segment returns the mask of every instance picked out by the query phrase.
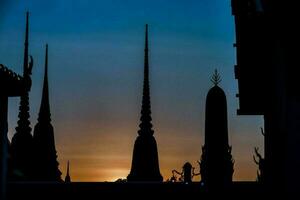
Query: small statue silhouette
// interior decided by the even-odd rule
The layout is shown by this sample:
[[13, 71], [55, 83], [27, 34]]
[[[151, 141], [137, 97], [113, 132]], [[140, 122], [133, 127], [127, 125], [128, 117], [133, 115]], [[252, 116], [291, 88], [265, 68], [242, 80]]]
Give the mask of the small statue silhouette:
[[195, 168], [188, 162], [187, 162], [183, 165], [182, 170], [182, 172], [178, 172], [177, 170], [172, 170], [172, 172], [173, 176], [171, 177], [170, 182], [177, 182], [177, 176], [176, 178], [175, 174], [181, 175], [180, 176], [178, 180], [179, 182], [190, 183], [191, 183], [194, 176], [196, 176], [200, 175], [200, 173], [196, 173], [194, 172]]

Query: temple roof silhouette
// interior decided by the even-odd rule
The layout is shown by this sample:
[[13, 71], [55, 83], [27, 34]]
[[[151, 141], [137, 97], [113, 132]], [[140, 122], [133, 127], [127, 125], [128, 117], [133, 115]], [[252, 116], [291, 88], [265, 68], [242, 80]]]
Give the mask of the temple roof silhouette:
[[4, 95], [12, 97], [13, 96], [19, 96], [22, 91], [25, 92], [24, 82], [24, 78], [18, 74], [14, 72], [7, 67], [2, 64], [0, 64], [0, 87], [1, 95]]

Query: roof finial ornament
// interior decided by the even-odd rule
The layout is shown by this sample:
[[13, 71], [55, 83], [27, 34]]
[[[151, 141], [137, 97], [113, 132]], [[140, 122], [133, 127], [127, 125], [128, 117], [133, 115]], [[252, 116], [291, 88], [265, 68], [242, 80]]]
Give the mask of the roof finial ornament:
[[216, 87], [222, 80], [216, 68], [214, 72], [214, 73], [211, 78], [211, 81]]

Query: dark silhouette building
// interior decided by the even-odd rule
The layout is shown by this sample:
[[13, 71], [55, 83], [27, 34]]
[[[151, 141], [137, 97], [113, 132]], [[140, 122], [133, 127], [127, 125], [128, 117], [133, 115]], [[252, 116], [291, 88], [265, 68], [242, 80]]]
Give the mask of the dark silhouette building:
[[70, 183], [71, 182], [70, 171], [70, 167], [69, 162], [68, 160], [67, 167], [67, 172], [65, 178], [65, 183]]
[[299, 54], [297, 50], [300, 44], [299, 37], [299, 30], [297, 25], [299, 22], [299, 7], [296, 1], [262, 0], [232, 0], [232, 11], [235, 20], [237, 63], [235, 67], [235, 75], [238, 82], [238, 91], [239, 105], [238, 114], [243, 115], [261, 115], [264, 119], [264, 175], [265, 185], [271, 192], [276, 191], [299, 193], [300, 181], [300, 158], [299, 154], [300, 150], [300, 100], [298, 67], [299, 59]]
[[145, 42], [144, 72], [143, 94], [140, 123], [139, 127], [138, 136], [135, 142], [134, 147], [133, 153], [132, 164], [130, 173], [127, 177], [127, 181], [163, 181], [163, 177], [161, 176], [159, 166], [158, 153], [156, 141], [153, 135], [152, 125], [150, 97], [149, 72], [148, 47], [148, 25], [146, 25]]
[[46, 45], [45, 64], [44, 80], [43, 87], [42, 96], [39, 114], [38, 118], [38, 122], [34, 128], [33, 140], [34, 144], [34, 154], [35, 164], [34, 179], [40, 181], [62, 181], [61, 177], [61, 173], [58, 167], [59, 165], [57, 158], [57, 154], [55, 146], [54, 132], [53, 127], [51, 123], [51, 118], [49, 98], [48, 77], [48, 45]]
[[27, 80], [7, 68], [4, 65], [0, 64], [0, 199], [6, 199], [6, 189], [7, 175], [10, 168], [10, 143], [7, 136], [8, 128], [8, 122], [7, 118], [8, 112], [8, 97], [14, 97], [23, 95], [28, 90], [30, 90], [31, 85], [31, 81], [30, 76], [26, 76]]
[[[31, 180], [33, 172], [33, 138], [31, 134], [31, 130], [29, 118], [30, 117], [29, 112], [29, 90], [23, 94], [20, 99], [19, 113], [18, 117], [19, 117], [18, 123], [16, 128], [16, 132], [12, 138], [10, 151], [11, 155], [11, 163], [12, 171], [11, 169], [12, 174], [8, 175], [10, 180], [22, 181], [26, 181]], [[26, 18], [26, 28], [25, 39], [24, 60], [23, 67], [24, 69], [23, 73], [23, 77], [28, 79], [31, 74], [33, 63], [32, 57], [30, 55], [30, 63], [29, 61], [28, 48], [29, 26], [29, 14], [27, 11]]]
[[210, 188], [222, 187], [228, 185], [232, 183], [233, 167], [233, 161], [231, 153], [231, 146], [229, 146], [228, 137], [227, 107], [226, 95], [222, 89], [218, 85], [221, 80], [219, 75], [216, 70], [212, 78], [214, 85], [209, 91], [206, 98], [205, 125], [205, 143], [202, 149], [202, 155], [200, 165], [200, 170], [202, 181], [204, 185]]

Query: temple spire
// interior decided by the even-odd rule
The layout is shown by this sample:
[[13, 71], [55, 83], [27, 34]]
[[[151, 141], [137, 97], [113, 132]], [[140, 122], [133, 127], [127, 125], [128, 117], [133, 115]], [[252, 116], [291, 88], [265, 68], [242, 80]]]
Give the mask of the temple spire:
[[[18, 117], [19, 119], [17, 123], [16, 132], [12, 139], [11, 145], [11, 149], [12, 165], [13, 171], [18, 171], [21, 173], [13, 174], [11, 179], [18, 180], [30, 180], [33, 172], [32, 169], [33, 164], [32, 155], [32, 139], [30, 123], [29, 118], [30, 118], [29, 109], [30, 111], [29, 104], [29, 92], [31, 84], [31, 80], [30, 82], [29, 88], [20, 98], [19, 114]], [[30, 78], [31, 73], [33, 65], [33, 60], [30, 55], [30, 63], [28, 59], [29, 33], [29, 11], [26, 14], [26, 24], [24, 50], [24, 54], [23, 73], [24, 79], [32, 80]]]
[[200, 167], [201, 179], [205, 186], [211, 188], [226, 187], [232, 183], [232, 178], [234, 170], [234, 163], [231, 152], [231, 146], [229, 146], [228, 136], [228, 132], [227, 105], [226, 95], [222, 88], [218, 86], [221, 80], [220, 76], [216, 69], [211, 79], [214, 85], [209, 91], [206, 97], [205, 118], [205, 143], [202, 149], [202, 154], [201, 158]]
[[69, 166], [69, 160], [67, 163], [67, 171], [65, 179], [65, 183], [70, 183], [71, 182], [70, 173], [69, 175], [70, 171], [69, 173], [70, 169], [69, 171], [70, 164]]
[[[19, 109], [19, 113], [18, 118], [19, 116], [18, 125], [16, 128], [17, 133], [20, 132], [24, 132], [24, 134], [30, 134], [31, 131], [29, 117], [30, 117], [29, 112], [29, 96], [28, 92], [25, 92], [25, 94], [21, 96], [20, 104]], [[29, 41], [28, 43], [29, 37], [29, 12], [27, 12], [26, 15], [26, 24], [24, 48], [24, 56], [23, 71], [24, 77], [28, 77], [31, 73], [32, 66], [33, 64], [32, 59], [31, 57], [31, 61], [29, 64], [28, 57], [28, 51]]]
[[51, 121], [51, 117], [49, 101], [49, 94], [48, 77], [48, 44], [46, 44], [45, 62], [44, 80], [43, 86], [42, 97], [39, 114], [38, 120], [39, 122], [44, 121], [49, 122]]
[[[19, 119], [18, 123], [18, 127], [16, 127], [16, 131], [19, 132], [19, 131], [27, 133], [27, 134], [31, 132], [29, 117], [30, 117], [29, 112], [29, 96], [27, 91], [25, 94], [21, 96], [20, 104], [19, 109], [19, 116], [18, 114]], [[32, 64], [32, 60], [29, 64], [28, 59], [29, 33], [29, 12], [26, 12], [26, 23], [25, 34], [24, 51], [24, 55], [23, 72], [24, 78], [29, 76], [31, 74]]]
[[140, 123], [138, 133], [138, 137], [137, 137], [134, 145], [132, 163], [131, 170], [126, 180], [130, 182], [135, 181], [151, 181], [160, 182], [164, 180], [160, 173], [158, 155], [157, 144], [155, 139], [153, 135], [154, 131], [152, 130], [151, 115], [150, 93], [149, 78], [149, 67], [148, 52], [149, 54], [148, 45], [148, 26], [146, 23], [145, 40], [144, 70], [143, 93], [141, 113]]
[[37, 162], [38, 167], [35, 171], [35, 175], [36, 175], [35, 179], [41, 181], [53, 181], [60, 182], [62, 181], [61, 177], [61, 173], [59, 169], [59, 164], [57, 160], [57, 154], [55, 146], [54, 130], [51, 121], [50, 107], [49, 102], [48, 79], [48, 44], [46, 44], [45, 61], [45, 67], [43, 88], [40, 109], [38, 118], [38, 122], [35, 126], [33, 135], [35, 151], [35, 158]]
[[151, 113], [150, 93], [149, 78], [149, 60], [148, 37], [148, 24], [146, 24], [145, 32], [145, 36], [144, 63], [144, 73], [143, 92], [142, 106], [141, 113], [141, 119], [140, 117], [141, 122], [139, 126], [140, 128], [139, 132], [138, 130], [139, 135], [153, 135], [152, 125], [151, 120], [152, 122]]
[[27, 10], [26, 15], [26, 26], [25, 35], [24, 50], [24, 56], [23, 71], [23, 75], [25, 76], [27, 70], [28, 64], [28, 49], [29, 41], [28, 43], [29, 39], [29, 13]]

